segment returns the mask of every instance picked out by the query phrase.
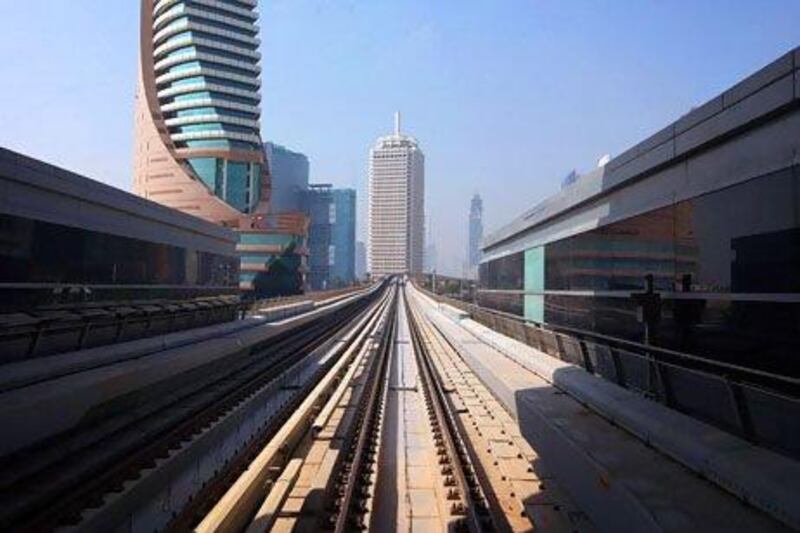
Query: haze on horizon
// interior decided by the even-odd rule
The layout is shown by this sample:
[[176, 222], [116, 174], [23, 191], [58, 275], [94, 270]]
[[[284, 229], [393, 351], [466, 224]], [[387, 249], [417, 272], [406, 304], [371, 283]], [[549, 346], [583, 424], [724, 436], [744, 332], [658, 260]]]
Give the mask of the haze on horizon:
[[[304, 153], [311, 159], [312, 181], [358, 188], [360, 238], [365, 239], [368, 151], [378, 136], [391, 132], [393, 111], [403, 111], [404, 131], [417, 138], [426, 155], [426, 199], [442, 273], [460, 274], [465, 254], [469, 200], [478, 191], [484, 199], [486, 231], [491, 231], [558, 189], [561, 179], [573, 169], [586, 172], [603, 154], [617, 154], [798, 44], [799, 3], [789, 0], [766, 0], [762, 2], [599, 2], [515, 1], [486, 3], [372, 2], [305, 0], [261, 1], [263, 137]], [[136, 78], [139, 2], [119, 2], [110, 10], [107, 2], [54, 0], [40, 3], [7, 2], [0, 6], [0, 46], [5, 52], [0, 97], [0, 144], [129, 191], [132, 179], [133, 98]]]

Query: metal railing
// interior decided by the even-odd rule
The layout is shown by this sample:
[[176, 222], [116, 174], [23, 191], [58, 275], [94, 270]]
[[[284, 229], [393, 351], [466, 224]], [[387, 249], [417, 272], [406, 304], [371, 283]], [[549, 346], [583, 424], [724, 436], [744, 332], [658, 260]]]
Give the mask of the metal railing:
[[113, 302], [52, 306], [25, 313], [12, 313], [0, 315], [0, 364], [38, 357], [79, 350], [235, 320], [240, 316], [243, 307], [238, 297], [219, 297], [180, 301], [153, 301]]
[[425, 291], [429, 296], [466, 312], [476, 321], [500, 333], [513, 338], [556, 358], [581, 367], [591, 373], [697, 419], [711, 424], [754, 443], [795, 458], [800, 458], [800, 380], [772, 373], [574, 328], [545, 325], [516, 316]]
[[248, 309], [252, 311], [257, 311], [261, 309], [276, 307], [292, 304], [305, 301], [319, 301], [358, 291], [366, 287], [365, 285], [357, 284], [343, 288], [320, 291], [314, 291], [296, 295], [282, 296], [255, 300], [247, 304]]

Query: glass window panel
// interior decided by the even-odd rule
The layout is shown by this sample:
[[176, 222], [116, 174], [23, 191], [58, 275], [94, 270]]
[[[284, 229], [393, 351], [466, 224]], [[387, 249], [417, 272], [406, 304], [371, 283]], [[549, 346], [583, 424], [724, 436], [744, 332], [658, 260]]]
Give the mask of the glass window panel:
[[132, 284], [175, 285], [235, 285], [238, 274], [238, 261], [236, 257], [205, 253], [202, 259], [193, 258], [198, 252], [178, 247], [7, 215], [0, 215], [0, 274], [0, 283], [56, 283], [90, 285], [97, 284], [128, 285]]
[[190, 165], [194, 171], [206, 185], [209, 189], [214, 190], [217, 178], [217, 158], [195, 158], [189, 160]]
[[248, 186], [249, 184], [248, 163], [229, 161], [227, 163], [226, 178], [225, 200], [237, 209], [245, 213], [248, 209]]

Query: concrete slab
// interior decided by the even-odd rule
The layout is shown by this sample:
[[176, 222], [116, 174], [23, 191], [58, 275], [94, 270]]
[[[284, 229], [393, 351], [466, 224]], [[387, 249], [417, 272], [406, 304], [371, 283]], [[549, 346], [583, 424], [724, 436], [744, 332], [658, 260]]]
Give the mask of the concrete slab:
[[446, 529], [439, 505], [442, 496], [438, 494], [440, 483], [435, 453], [432, 448], [433, 440], [423, 395], [419, 386], [419, 377], [404, 308], [402, 301], [398, 313], [397, 341], [390, 363], [390, 388], [388, 392], [381, 446], [374, 510], [370, 525], [371, 529], [378, 531], [441, 531]]
[[539, 482], [539, 478], [533, 471], [528, 461], [524, 459], [514, 461], [510, 460], [499, 462], [498, 467], [504, 476], [514, 481], [524, 481]]
[[409, 487], [413, 489], [433, 489], [435, 485], [436, 481], [430, 468], [426, 466], [408, 466], [406, 470], [409, 481]]
[[410, 487], [407, 492], [410, 503], [412, 517], [439, 517], [438, 502], [438, 498], [435, 491], [431, 488], [416, 488]]

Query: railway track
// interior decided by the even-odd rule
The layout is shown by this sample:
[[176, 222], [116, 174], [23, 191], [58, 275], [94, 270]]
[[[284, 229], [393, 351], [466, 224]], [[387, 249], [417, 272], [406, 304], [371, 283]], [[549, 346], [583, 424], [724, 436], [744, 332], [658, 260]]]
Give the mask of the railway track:
[[5, 461], [0, 479], [0, 514], [4, 530], [108, 530], [226, 532], [230, 531], [407, 530], [519, 531], [535, 528], [556, 531], [575, 531], [574, 508], [539, 464], [538, 457], [521, 436], [514, 420], [473, 373], [441, 332], [428, 320], [414, 290], [395, 279], [373, 295], [264, 346], [254, 346], [247, 356], [163, 394], [147, 395], [148, 401], [78, 430], [14, 463]]
[[201, 532], [220, 531], [263, 530], [271, 528], [300, 527], [308, 530], [334, 526], [338, 516], [337, 507], [344, 508], [344, 479], [357, 469], [358, 451], [364, 449], [358, 428], [366, 426], [370, 418], [370, 407], [378, 396], [378, 378], [390, 351], [396, 289], [392, 288], [386, 299], [330, 371], [313, 389], [251, 463], [194, 529]]
[[351, 346], [309, 394], [218, 501], [194, 527], [199, 532], [244, 531], [345, 531], [369, 529], [379, 531], [419, 530], [512, 531], [535, 529], [575, 531], [574, 522], [566, 517], [573, 507], [551, 479], [536, 466], [537, 456], [521, 436], [515, 422], [428, 321], [401, 284], [395, 284], [386, 300]]
[[534, 529], [549, 531], [591, 530], [588, 520], [561, 488], [552, 475], [542, 465], [537, 454], [523, 437], [516, 421], [489, 389], [473, 372], [446, 337], [425, 316], [422, 306], [415, 302], [408, 307], [419, 352], [425, 354], [425, 360], [438, 383], [441, 397], [462, 444], [461, 453], [467, 455], [483, 495], [486, 499], [484, 526], [497, 531], [516, 531]]
[[[271, 421], [283, 411], [290, 409], [300, 396], [338, 356], [341, 338], [352, 336], [377, 305], [377, 295], [360, 300], [332, 315], [316, 320], [299, 331], [286, 332], [266, 345], [251, 346], [243, 357], [204, 371], [176, 388], [151, 391], [146, 401], [129, 404], [117, 416], [105, 417], [97, 413], [97, 422], [87, 423], [63, 436], [3, 459], [0, 477], [0, 527], [4, 530], [50, 530], [61, 527], [98, 530], [120, 525], [117, 521], [150, 530], [167, 528], [194, 497], [227, 473], [248, 450], [268, 436]], [[180, 481], [187, 471], [191, 479]], [[166, 489], [168, 506], [163, 500]], [[252, 407], [260, 402], [260, 410]]]

